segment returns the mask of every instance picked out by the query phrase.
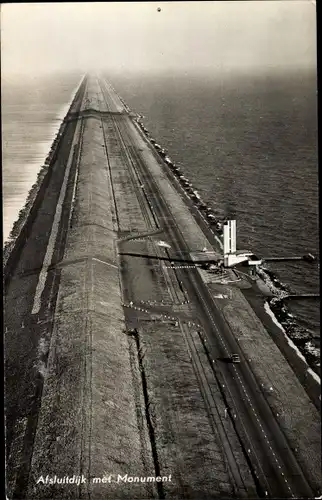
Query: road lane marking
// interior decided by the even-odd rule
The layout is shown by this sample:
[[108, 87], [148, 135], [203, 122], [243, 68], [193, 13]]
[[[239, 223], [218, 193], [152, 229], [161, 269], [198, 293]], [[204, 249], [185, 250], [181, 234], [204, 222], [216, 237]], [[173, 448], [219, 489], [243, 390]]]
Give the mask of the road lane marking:
[[[246, 397], [249, 402], [255, 417], [256, 417], [257, 421], [260, 422], [257, 414], [251, 402], [242, 380], [240, 376], [237, 371], [236, 367], [234, 366], [235, 373], [236, 373], [240, 383], [242, 387]], [[217, 330], [218, 330], [215, 324], [211, 314], [208, 307], [203, 298], [204, 297], [199, 296], [207, 310], [210, 315], [210, 319], [212, 323], [215, 327], [217, 332]], [[274, 457], [276, 463], [281, 470], [281, 467], [274, 451], [268, 439], [267, 438], [267, 442], [270, 449]], [[227, 348], [221, 336], [218, 331], [219, 336], [222, 341], [223, 346], [226, 352], [228, 352]], [[264, 435], [264, 430], [262, 425], [260, 425], [261, 431]], [[286, 482], [285, 476], [284, 478], [283, 476], [284, 481]], [[290, 490], [293, 496], [294, 496], [291, 489]], [[284, 474], [283, 473], [280, 475], [284, 476]]]
[[100, 260], [100, 259], [93, 257], [92, 260], [94, 260], [104, 264], [108, 266], [110, 266], [118, 269], [118, 266], [108, 262]]

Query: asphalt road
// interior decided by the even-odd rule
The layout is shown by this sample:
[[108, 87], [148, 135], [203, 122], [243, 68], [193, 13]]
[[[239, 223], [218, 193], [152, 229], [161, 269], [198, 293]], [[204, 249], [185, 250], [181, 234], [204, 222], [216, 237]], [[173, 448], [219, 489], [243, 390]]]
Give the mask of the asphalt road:
[[[203, 326], [208, 344], [209, 351], [214, 361], [216, 371], [221, 379], [224, 390], [230, 403], [229, 414], [235, 421], [235, 426], [245, 447], [245, 451], [252, 465], [254, 475], [257, 479], [257, 491], [259, 496], [278, 498], [312, 498], [313, 493], [295, 456], [253, 373], [251, 363], [244, 356], [229, 326], [222, 315], [196, 269], [177, 269], [177, 276], [188, 293], [190, 301], [194, 302], [199, 313], [199, 321]], [[170, 244], [169, 256], [185, 258], [189, 250], [168, 206], [152, 176], [147, 176], [145, 180], [145, 190], [153, 206], [158, 219], [162, 221], [165, 229], [165, 238]], [[149, 173], [147, 167], [139, 155], [133, 153], [137, 149], [135, 141], [132, 141], [132, 157], [136, 163], [136, 167], [143, 175]], [[237, 365], [221, 361], [232, 353], [240, 354], [241, 363]], [[104, 91], [109, 102], [115, 102], [109, 87], [105, 86]], [[131, 142], [131, 134], [124, 125], [122, 132], [127, 142]]]

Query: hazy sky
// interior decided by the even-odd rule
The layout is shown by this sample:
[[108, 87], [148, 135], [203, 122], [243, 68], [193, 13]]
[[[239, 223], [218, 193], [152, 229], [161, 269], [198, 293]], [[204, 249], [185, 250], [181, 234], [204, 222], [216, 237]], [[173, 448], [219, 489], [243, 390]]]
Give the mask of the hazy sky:
[[14, 73], [27, 74], [71, 69], [86, 71], [94, 68], [106, 70], [128, 71], [165, 70], [230, 70], [240, 68], [255, 70], [289, 67], [299, 68], [316, 66], [316, 8], [312, 0], [250, 1], [223, 1], [210, 2], [109, 2], [4, 4], [1, 8], [1, 40], [2, 72], [4, 76]]

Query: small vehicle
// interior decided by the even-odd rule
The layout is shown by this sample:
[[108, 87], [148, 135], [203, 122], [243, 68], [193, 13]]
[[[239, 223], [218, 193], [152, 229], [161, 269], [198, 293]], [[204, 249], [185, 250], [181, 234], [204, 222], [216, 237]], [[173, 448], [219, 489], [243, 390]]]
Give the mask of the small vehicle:
[[232, 354], [231, 357], [231, 362], [234, 363], [240, 363], [240, 358], [238, 354]]

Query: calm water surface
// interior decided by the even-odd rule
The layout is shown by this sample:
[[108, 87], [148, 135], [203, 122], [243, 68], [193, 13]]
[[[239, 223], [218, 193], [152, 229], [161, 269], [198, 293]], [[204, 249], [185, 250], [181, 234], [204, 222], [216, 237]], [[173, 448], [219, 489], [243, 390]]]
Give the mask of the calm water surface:
[[68, 105], [72, 98], [80, 81], [80, 75], [57, 75], [49, 77], [20, 78], [2, 79], [1, 89], [2, 93], [1, 101], [2, 115], [2, 151], [3, 203], [3, 240], [6, 240], [31, 187], [37, 179], [37, 174], [49, 151], [52, 141], [58, 130], [61, 122], [67, 111]]

